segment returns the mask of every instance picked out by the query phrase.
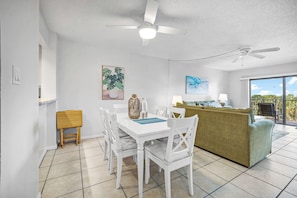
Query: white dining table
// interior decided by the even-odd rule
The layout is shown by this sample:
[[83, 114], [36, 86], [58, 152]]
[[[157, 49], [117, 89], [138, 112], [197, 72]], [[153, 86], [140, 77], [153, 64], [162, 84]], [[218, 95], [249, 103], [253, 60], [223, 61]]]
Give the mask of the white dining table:
[[[143, 184], [144, 156], [144, 146], [145, 142], [158, 139], [161, 138], [168, 137], [170, 130], [168, 126], [167, 125], [167, 121], [150, 123], [146, 124], [140, 124], [129, 118], [127, 113], [117, 113], [117, 119], [118, 127], [124, 131], [129, 135], [136, 140], [137, 146], [137, 158], [138, 180], [138, 186], [139, 198], [143, 198]], [[159, 119], [167, 120], [167, 118], [161, 117], [153, 114], [149, 114], [147, 118], [161, 118]]]

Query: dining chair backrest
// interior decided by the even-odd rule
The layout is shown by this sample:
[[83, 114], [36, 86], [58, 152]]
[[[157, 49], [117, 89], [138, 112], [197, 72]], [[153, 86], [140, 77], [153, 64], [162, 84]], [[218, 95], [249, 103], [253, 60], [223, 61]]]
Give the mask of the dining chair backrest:
[[128, 113], [128, 104], [113, 104], [113, 107], [116, 113]]
[[184, 118], [185, 116], [185, 108], [170, 107], [169, 110], [169, 117], [172, 118]]
[[164, 117], [168, 117], [167, 108], [166, 106], [158, 106], [156, 110], [156, 115]]
[[103, 131], [104, 135], [107, 135], [108, 134], [107, 129], [107, 125], [106, 118], [104, 114], [105, 114], [106, 109], [105, 109], [102, 107], [99, 108], [99, 109], [101, 121], [104, 129]]
[[[195, 115], [191, 117], [176, 119], [177, 118], [170, 118], [167, 120], [167, 124], [171, 131], [170, 136], [169, 134], [166, 153], [165, 161], [170, 162], [187, 157], [191, 156], [193, 154], [194, 142], [195, 137], [199, 119], [197, 115]], [[174, 136], [178, 134], [181, 138], [179, 142], [177, 143], [174, 142]]]
[[118, 148], [119, 149], [121, 149], [120, 137], [119, 136], [117, 122], [117, 118], [115, 113], [112, 113], [107, 110], [105, 112], [105, 117], [107, 125], [107, 129], [109, 136], [111, 145]]

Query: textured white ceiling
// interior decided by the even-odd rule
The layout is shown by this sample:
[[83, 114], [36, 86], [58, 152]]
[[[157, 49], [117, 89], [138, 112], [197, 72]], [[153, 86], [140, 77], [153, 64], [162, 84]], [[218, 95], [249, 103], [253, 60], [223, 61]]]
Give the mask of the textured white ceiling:
[[[297, 0], [292, 0], [168, 0], [159, 0], [159, 7], [155, 24], [180, 28], [187, 30], [187, 35], [177, 35], [157, 34], [156, 38], [150, 41], [149, 46], [143, 46], [137, 30], [121, 30], [108, 28], [104, 25], [138, 25], [142, 24], [146, 4], [146, 0], [40, 0], [41, 11], [50, 30], [65, 38], [89, 44], [109, 47], [127, 51], [133, 53], [173, 60], [192, 60], [181, 62], [181, 64], [191, 63], [200, 66], [205, 66], [228, 71], [263, 66], [275, 66], [282, 63], [297, 61]], [[232, 62], [238, 55], [239, 50], [231, 51], [244, 46], [250, 46], [252, 50], [275, 47], [280, 47], [280, 51], [261, 53], [266, 58], [260, 59], [249, 56], [244, 57], [242, 61]], [[219, 55], [226, 52], [230, 52], [221, 56], [206, 59], [202, 58]]]

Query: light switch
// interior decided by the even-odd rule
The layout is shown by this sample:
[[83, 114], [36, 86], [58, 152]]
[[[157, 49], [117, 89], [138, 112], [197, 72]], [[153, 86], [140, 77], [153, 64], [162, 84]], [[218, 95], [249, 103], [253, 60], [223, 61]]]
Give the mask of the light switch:
[[12, 66], [12, 84], [16, 84], [18, 85], [20, 84], [20, 80], [21, 74], [20, 68], [13, 65]]

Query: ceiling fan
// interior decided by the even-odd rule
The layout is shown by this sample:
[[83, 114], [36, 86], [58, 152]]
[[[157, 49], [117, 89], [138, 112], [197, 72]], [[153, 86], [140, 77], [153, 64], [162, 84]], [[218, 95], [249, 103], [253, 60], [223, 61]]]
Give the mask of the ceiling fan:
[[144, 45], [147, 45], [149, 40], [155, 38], [155, 37], [157, 33], [172, 34], [185, 34], [186, 32], [185, 30], [177, 28], [165, 26], [156, 25], [154, 24], [156, 19], [159, 4], [158, 0], [147, 0], [146, 9], [145, 8], [144, 18], [144, 22], [141, 24], [137, 26], [129, 25], [107, 25], [105, 26], [110, 28], [131, 29], [138, 29], [139, 34], [142, 40]]
[[251, 56], [261, 59], [265, 58], [266, 57], [260, 54], [257, 53], [261, 53], [270, 52], [276, 51], [278, 51], [281, 49], [278, 47], [270, 48], [255, 50], [251, 50], [251, 47], [241, 47], [243, 48], [239, 48], [239, 56], [231, 62], [233, 62], [233, 63], [238, 61], [238, 60], [243, 58], [244, 57], [248, 55]]

